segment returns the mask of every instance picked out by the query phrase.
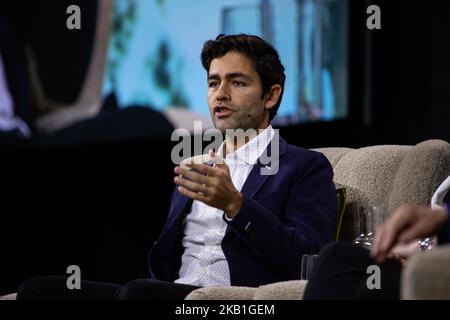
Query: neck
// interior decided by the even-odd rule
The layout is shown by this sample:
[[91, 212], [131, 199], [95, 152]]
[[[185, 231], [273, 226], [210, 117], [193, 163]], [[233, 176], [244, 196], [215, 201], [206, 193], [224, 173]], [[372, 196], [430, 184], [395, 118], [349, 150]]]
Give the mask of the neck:
[[235, 151], [241, 147], [249, 142], [269, 126], [265, 128], [253, 129], [249, 129], [245, 131], [243, 130], [233, 130], [233, 134], [226, 134], [225, 137], [224, 156]]

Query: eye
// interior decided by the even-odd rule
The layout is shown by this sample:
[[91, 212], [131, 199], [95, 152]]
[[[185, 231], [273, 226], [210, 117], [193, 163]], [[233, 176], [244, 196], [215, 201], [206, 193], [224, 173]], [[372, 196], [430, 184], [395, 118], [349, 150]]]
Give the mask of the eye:
[[238, 87], [242, 87], [246, 85], [242, 82], [237, 80], [233, 80], [233, 82], [232, 82], [234, 86]]
[[218, 84], [218, 81], [211, 81], [209, 82], [208, 83], [208, 87], [211, 88], [217, 88]]

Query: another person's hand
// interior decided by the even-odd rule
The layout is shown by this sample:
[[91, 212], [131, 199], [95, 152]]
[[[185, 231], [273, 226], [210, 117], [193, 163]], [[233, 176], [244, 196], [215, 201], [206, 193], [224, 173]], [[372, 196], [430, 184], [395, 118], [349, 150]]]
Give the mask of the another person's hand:
[[404, 265], [406, 264], [410, 257], [421, 252], [422, 252], [419, 241], [420, 239], [417, 238], [407, 243], [398, 243], [393, 246], [389, 253], [387, 257], [390, 258], [394, 258], [398, 260]]
[[432, 236], [439, 232], [441, 228], [445, 226], [448, 218], [446, 210], [442, 209], [433, 210], [429, 207], [421, 206], [402, 206], [394, 212], [388, 220], [382, 225], [378, 229], [376, 233], [371, 252], [371, 256], [379, 263], [383, 262], [388, 256], [395, 245], [400, 244], [404, 244], [416, 239]]
[[187, 170], [177, 166], [174, 171], [179, 175], [174, 178], [175, 183], [179, 185], [178, 190], [180, 193], [192, 199], [201, 201], [212, 207], [225, 211], [227, 218], [233, 219], [239, 211], [241, 207], [243, 199], [242, 194], [234, 187], [228, 166], [223, 164], [216, 164], [214, 168], [204, 164], [186, 164], [186, 166], [195, 170]]

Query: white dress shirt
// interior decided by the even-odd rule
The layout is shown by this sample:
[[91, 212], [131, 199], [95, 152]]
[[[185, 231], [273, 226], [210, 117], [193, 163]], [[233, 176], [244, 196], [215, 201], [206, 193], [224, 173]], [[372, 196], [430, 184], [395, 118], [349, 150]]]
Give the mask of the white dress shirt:
[[[174, 282], [199, 286], [204, 287], [214, 285], [230, 285], [230, 276], [228, 263], [221, 247], [221, 243], [228, 225], [223, 219], [223, 211], [209, 206], [202, 202], [194, 200], [191, 209], [185, 220], [184, 236], [182, 242], [184, 250], [182, 257], [182, 263], [179, 273], [179, 278]], [[274, 129], [270, 126], [263, 130], [255, 137], [232, 153], [227, 154], [223, 162], [228, 165], [233, 185], [240, 192], [248, 176], [254, 165], [267, 147], [274, 135]], [[223, 155], [224, 142], [220, 147], [217, 153]]]

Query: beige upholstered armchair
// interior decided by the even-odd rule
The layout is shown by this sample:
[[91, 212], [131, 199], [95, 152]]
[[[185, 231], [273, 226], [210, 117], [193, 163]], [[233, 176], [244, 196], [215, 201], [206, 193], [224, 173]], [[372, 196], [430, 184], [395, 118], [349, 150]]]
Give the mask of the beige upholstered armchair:
[[[358, 149], [342, 148], [322, 148], [316, 150], [323, 153], [330, 161], [334, 170], [334, 181], [346, 187], [347, 194], [346, 207], [343, 217], [341, 236], [341, 240], [352, 240], [355, 236], [354, 218], [359, 205], [384, 205], [390, 213], [404, 203], [428, 205], [434, 192], [450, 173], [450, 144], [441, 140], [428, 140], [413, 146], [383, 145], [367, 147]], [[402, 299], [450, 299], [450, 246], [435, 249], [423, 254], [419, 253], [410, 260], [403, 272], [401, 293]], [[224, 299], [263, 299], [302, 299], [306, 281], [294, 280], [261, 286], [257, 288], [237, 287], [210, 287], [198, 289], [189, 294], [186, 299], [193, 300]]]

